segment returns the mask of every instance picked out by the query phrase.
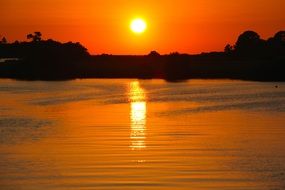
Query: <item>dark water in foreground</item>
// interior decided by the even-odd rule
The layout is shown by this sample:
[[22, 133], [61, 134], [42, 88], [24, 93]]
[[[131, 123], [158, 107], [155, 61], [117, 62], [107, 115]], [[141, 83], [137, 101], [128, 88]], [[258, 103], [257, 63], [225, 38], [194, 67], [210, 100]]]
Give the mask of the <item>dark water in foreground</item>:
[[166, 83], [160, 80], [139, 81], [135, 80], [80, 80], [64, 82], [25, 82], [6, 80], [0, 80], [0, 190], [29, 190], [118, 189], [209, 189], [244, 190], [248, 189], [261, 190], [270, 190], [285, 189], [285, 83], [267, 83], [234, 81], [194, 80], [183, 83]]

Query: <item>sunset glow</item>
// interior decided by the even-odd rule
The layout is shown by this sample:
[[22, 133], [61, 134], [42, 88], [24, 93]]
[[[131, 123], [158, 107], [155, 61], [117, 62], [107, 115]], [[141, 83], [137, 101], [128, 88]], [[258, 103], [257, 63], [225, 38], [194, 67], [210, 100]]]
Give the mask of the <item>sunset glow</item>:
[[[68, 1], [62, 0], [45, 0], [41, 1], [31, 0], [1, 0], [0, 5], [1, 9], [0, 16], [0, 36], [5, 36], [9, 42], [26, 40], [26, 34], [36, 31], [41, 31], [44, 39], [53, 39], [64, 42], [73, 41], [82, 43], [92, 54], [110, 53], [111, 54], [146, 54], [153, 50], [155, 50], [162, 54], [177, 51], [183, 53], [197, 53], [223, 50], [227, 43], [234, 43], [238, 35], [244, 31], [249, 29], [258, 32], [264, 40], [273, 35], [278, 31], [284, 29], [285, 13], [284, 15], [285, 0], [260, 1], [258, 0], [221, 1], [207, 0], [203, 1], [193, 0], [185, 0], [173, 1], [167, 0], [147, 1], [128, 1], [124, 0], [112, 1], [108, 0], [102, 1], [86, 0], [78, 1], [72, 0]], [[147, 31], [138, 37], [130, 29], [130, 23], [132, 18], [140, 18], [141, 14], [147, 23]]]

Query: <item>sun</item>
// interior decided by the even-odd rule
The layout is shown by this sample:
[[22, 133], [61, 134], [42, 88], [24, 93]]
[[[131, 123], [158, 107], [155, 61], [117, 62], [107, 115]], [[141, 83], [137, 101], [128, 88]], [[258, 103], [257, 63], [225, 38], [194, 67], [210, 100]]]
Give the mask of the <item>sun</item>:
[[144, 33], [147, 27], [147, 23], [142, 19], [141, 18], [137, 18], [133, 20], [132, 20], [130, 24], [130, 27], [131, 31], [137, 34], [139, 34]]

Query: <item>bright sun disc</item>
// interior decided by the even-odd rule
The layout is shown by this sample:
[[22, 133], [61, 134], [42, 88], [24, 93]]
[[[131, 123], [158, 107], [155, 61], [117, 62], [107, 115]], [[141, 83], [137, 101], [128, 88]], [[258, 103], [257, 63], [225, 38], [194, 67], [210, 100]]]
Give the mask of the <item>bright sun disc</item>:
[[134, 19], [131, 23], [130, 27], [131, 29], [134, 33], [139, 33], [137, 34], [143, 33], [146, 29], [147, 26], [145, 21], [142, 19]]

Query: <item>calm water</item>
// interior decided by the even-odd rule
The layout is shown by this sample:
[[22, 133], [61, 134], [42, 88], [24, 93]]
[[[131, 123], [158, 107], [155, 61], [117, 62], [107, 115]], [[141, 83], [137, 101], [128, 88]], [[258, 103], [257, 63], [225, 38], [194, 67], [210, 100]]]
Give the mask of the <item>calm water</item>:
[[6, 80], [0, 80], [0, 190], [30, 190], [123, 189], [192, 189], [196, 190], [205, 189], [247, 190], [245, 189], [268, 190], [285, 189], [285, 83], [268, 83], [233, 81], [193, 80], [182, 83], [167, 83], [161, 80], [81, 80], [62, 82], [29, 82]]

